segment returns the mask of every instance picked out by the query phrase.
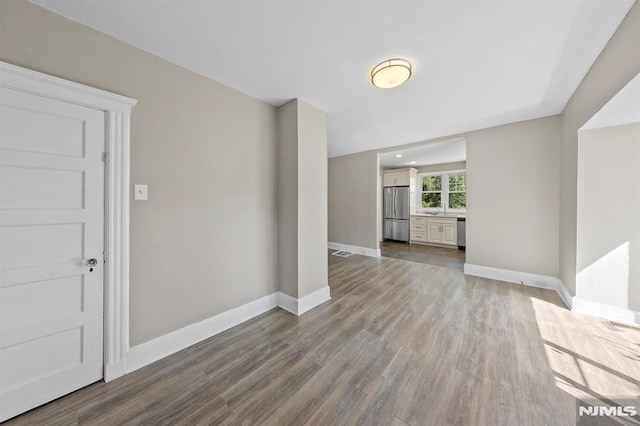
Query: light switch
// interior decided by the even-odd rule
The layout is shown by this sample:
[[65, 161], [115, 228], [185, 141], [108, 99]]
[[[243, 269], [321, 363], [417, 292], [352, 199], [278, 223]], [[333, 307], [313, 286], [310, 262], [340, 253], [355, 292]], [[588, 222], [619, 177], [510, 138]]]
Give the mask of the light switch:
[[139, 184], [135, 184], [134, 187], [134, 200], [148, 200], [148, 198], [147, 185]]

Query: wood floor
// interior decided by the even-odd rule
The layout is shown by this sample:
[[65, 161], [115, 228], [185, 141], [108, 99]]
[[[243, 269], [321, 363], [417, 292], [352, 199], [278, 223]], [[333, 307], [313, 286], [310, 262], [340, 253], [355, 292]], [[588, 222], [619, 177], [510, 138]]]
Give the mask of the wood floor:
[[401, 260], [354, 255], [347, 258], [328, 256], [332, 300], [298, 318], [279, 308], [108, 384], [98, 383], [14, 419], [8, 424], [99, 424], [103, 425], [140, 424], [353, 425], [576, 425], [576, 398], [594, 398], [611, 402], [640, 396], [640, 330], [568, 312], [554, 292], [466, 276], [457, 270]]
[[381, 255], [387, 257], [445, 267], [463, 271], [465, 260], [465, 251], [454, 248], [448, 248], [416, 244], [412, 244], [389, 241], [383, 241], [380, 243]]

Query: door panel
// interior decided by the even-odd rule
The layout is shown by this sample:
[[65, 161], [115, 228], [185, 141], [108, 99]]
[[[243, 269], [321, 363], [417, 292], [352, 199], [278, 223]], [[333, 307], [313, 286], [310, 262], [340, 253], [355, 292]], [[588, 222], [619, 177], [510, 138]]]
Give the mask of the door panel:
[[442, 236], [444, 244], [457, 245], [457, 223], [453, 224], [448, 224], [442, 225], [443, 229]]
[[409, 201], [410, 192], [409, 194], [409, 187], [396, 187], [396, 219], [409, 220], [410, 216]]
[[440, 224], [434, 224], [427, 222], [427, 242], [440, 243], [441, 241]]
[[[103, 369], [102, 350], [104, 194], [104, 112], [8, 89], [0, 88], [0, 422], [101, 379]], [[91, 272], [83, 261], [91, 257], [99, 260]]]
[[383, 198], [384, 206], [384, 218], [394, 218], [395, 211], [394, 210], [394, 200], [395, 188], [389, 187], [384, 189], [384, 200]]

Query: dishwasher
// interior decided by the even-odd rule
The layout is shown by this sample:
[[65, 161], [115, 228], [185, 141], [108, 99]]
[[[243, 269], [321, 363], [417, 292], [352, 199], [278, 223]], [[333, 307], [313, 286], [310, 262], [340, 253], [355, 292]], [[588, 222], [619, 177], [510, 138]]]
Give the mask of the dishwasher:
[[461, 217], [457, 217], [457, 241], [458, 249], [463, 250], [465, 250], [466, 246], [466, 218]]

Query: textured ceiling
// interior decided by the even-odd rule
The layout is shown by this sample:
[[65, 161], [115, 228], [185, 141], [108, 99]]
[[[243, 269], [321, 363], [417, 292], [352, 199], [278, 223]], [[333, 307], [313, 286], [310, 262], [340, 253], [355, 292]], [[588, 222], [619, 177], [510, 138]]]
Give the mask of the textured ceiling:
[[[246, 93], [276, 105], [296, 97], [329, 113], [329, 156], [416, 142], [461, 132], [559, 113], [632, 5], [634, 0], [250, 0], [31, 0], [41, 6]], [[376, 89], [369, 81], [369, 71], [379, 62], [397, 56], [413, 62], [414, 74], [406, 84], [391, 90]]]

